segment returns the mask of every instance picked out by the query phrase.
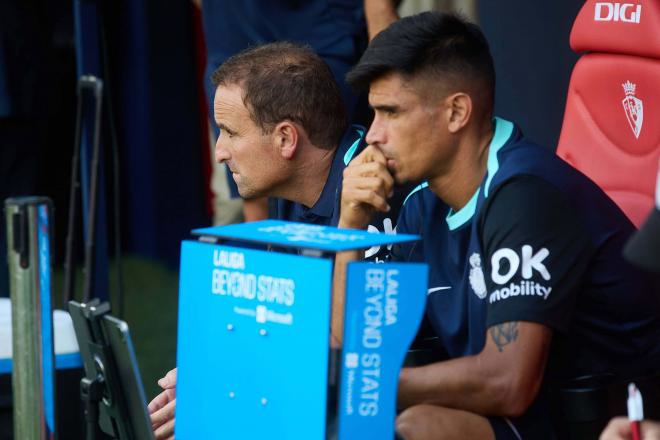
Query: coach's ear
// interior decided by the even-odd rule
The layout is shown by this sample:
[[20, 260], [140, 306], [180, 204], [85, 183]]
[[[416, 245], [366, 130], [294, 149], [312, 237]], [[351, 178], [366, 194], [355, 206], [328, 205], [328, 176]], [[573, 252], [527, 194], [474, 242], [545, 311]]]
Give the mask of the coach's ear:
[[285, 120], [277, 124], [273, 132], [273, 138], [275, 147], [283, 158], [288, 160], [292, 159], [295, 154], [300, 138], [299, 128], [294, 123]]
[[446, 102], [448, 130], [452, 133], [456, 133], [462, 129], [468, 122], [471, 116], [472, 108], [472, 102], [470, 97], [467, 93], [455, 93], [447, 97], [445, 103]]

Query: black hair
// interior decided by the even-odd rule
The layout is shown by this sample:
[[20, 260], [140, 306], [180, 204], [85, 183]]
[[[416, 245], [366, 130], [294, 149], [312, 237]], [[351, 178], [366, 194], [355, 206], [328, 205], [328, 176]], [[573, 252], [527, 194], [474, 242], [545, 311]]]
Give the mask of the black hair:
[[275, 124], [288, 119], [301, 125], [312, 143], [322, 148], [333, 149], [338, 145], [347, 126], [347, 117], [340, 89], [326, 63], [309, 47], [287, 42], [277, 42], [249, 48], [225, 61], [212, 75], [211, 79], [214, 86], [225, 85], [239, 85], [243, 90], [243, 101], [247, 108], [253, 121], [266, 133], [270, 132]]
[[372, 82], [390, 73], [398, 73], [407, 79], [422, 77], [436, 81], [441, 80], [478, 82], [485, 86], [488, 102], [484, 103], [491, 112], [494, 98], [495, 78], [494, 65], [487, 40], [478, 26], [455, 14], [436, 12], [424, 12], [397, 21], [374, 37], [358, 63], [347, 75], [347, 80], [354, 88], [367, 89]]

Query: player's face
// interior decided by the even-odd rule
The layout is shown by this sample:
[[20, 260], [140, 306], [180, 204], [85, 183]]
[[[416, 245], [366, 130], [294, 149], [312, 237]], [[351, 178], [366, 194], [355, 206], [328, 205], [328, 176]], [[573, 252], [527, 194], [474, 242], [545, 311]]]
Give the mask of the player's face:
[[372, 82], [370, 86], [369, 101], [375, 113], [375, 118], [366, 137], [366, 141], [380, 149], [387, 159], [387, 166], [397, 183], [416, 182], [433, 178], [446, 164], [451, 154], [450, 135], [443, 121], [444, 108], [442, 103], [434, 104], [432, 99], [422, 94], [399, 74], [389, 74]]
[[267, 196], [271, 190], [282, 177], [278, 165], [281, 158], [277, 156], [271, 136], [264, 133], [252, 120], [242, 98], [242, 88], [236, 85], [229, 86], [219, 86], [216, 91], [214, 102], [214, 118], [220, 130], [220, 134], [215, 146], [215, 158], [217, 162], [226, 164], [228, 169], [237, 185], [240, 195], [244, 198]]

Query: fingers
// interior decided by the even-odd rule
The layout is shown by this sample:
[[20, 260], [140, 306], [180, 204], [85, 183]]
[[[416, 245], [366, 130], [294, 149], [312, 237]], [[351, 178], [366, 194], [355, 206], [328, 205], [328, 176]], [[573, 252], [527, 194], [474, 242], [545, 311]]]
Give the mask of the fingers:
[[151, 401], [148, 406], [148, 410], [151, 415], [165, 406], [170, 402], [175, 399], [175, 389], [168, 389], [162, 392]]
[[177, 368], [174, 368], [158, 381], [159, 386], [165, 390], [157, 396], [149, 403], [148, 408], [150, 414], [152, 426], [156, 440], [174, 440], [175, 413], [176, 399]]
[[362, 152], [351, 161], [351, 164], [360, 164], [374, 162], [379, 162], [385, 165], [386, 163], [386, 159], [382, 151], [372, 145], [368, 145]]
[[381, 177], [381, 176], [374, 177], [368, 176], [350, 176], [344, 177], [342, 191], [345, 187], [346, 191], [359, 190], [368, 190], [376, 193], [382, 197], [387, 198], [391, 197], [393, 190], [391, 179], [389, 175]]
[[348, 206], [343, 206], [342, 209], [358, 209], [365, 206], [382, 212], [387, 212], [391, 209], [386, 198], [378, 192], [371, 188], [353, 188], [342, 193], [342, 198], [345, 195], [350, 198]]
[[391, 196], [394, 184], [394, 179], [387, 167], [387, 160], [380, 150], [372, 146], [368, 146], [360, 155], [350, 162], [343, 172], [344, 182], [348, 179], [357, 179], [369, 177], [374, 177], [382, 180], [382, 184], [378, 185], [374, 190], [382, 190], [383, 196], [387, 197]]
[[154, 430], [154, 435], [156, 440], [163, 440], [174, 439], [174, 432], [175, 420], [176, 419], [172, 418], [165, 423]]
[[339, 226], [344, 227], [361, 229], [367, 226], [375, 209], [386, 213], [391, 209], [386, 200], [393, 195], [394, 180], [387, 168], [386, 159], [380, 150], [369, 146], [344, 169], [343, 177]]
[[625, 440], [632, 439], [632, 434], [629, 420], [624, 417], [616, 417], [611, 420], [601, 435], [599, 440]]
[[645, 440], [660, 440], [660, 423], [655, 421], [645, 420], [641, 422], [641, 437]]
[[[371, 188], [382, 193], [384, 196], [389, 197], [393, 194], [394, 180], [386, 166], [380, 163], [372, 162], [371, 163], [361, 164], [347, 167], [344, 171], [343, 176], [343, 185], [349, 186], [354, 183], [358, 183], [361, 188]], [[367, 179], [363, 183], [361, 179]]]
[[390, 208], [385, 197], [372, 189], [368, 189], [344, 187], [342, 190], [341, 201], [340, 215], [338, 227], [343, 228], [362, 229], [366, 228], [371, 220], [374, 210], [388, 212]]
[[158, 395], [148, 404], [148, 408], [149, 414], [151, 414], [161, 408], [169, 401], [165, 391], [163, 392], [162, 392]]
[[[153, 413], [151, 414], [151, 418], [152, 428], [155, 430], [159, 429], [163, 426], [168, 424], [171, 420], [172, 424], [172, 430], [173, 428], [173, 422], [175, 414], [176, 400], [177, 399], [173, 399], [165, 405]], [[161, 437], [165, 438], [166, 436]]]
[[161, 378], [158, 382], [158, 385], [162, 387], [160, 388], [166, 389], [173, 388], [176, 386], [177, 378], [177, 368], [174, 368], [167, 373], [165, 377]]

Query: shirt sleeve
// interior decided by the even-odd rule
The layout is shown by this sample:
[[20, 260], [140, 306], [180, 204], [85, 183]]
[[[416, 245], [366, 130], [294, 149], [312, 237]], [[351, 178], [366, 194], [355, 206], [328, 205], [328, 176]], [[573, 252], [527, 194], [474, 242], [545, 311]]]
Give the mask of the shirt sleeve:
[[503, 322], [526, 321], [540, 323], [562, 333], [567, 333], [581, 284], [595, 250], [575, 208], [561, 191], [546, 181], [534, 176], [520, 176], [506, 183], [493, 194], [485, 207], [481, 222], [482, 251], [485, 256], [486, 281], [488, 289], [487, 306], [487, 328]]

